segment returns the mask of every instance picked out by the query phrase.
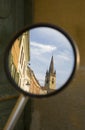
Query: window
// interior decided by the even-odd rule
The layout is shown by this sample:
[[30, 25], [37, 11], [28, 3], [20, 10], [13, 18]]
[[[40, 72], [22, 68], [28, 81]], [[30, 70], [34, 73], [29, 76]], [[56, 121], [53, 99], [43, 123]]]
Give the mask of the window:
[[15, 77], [15, 67], [13, 63], [12, 62], [11, 69], [11, 74], [14, 79]]
[[23, 73], [25, 76], [25, 63], [23, 59], [24, 64], [23, 62], [24, 65], [23, 66]]
[[19, 86], [21, 86], [21, 77], [19, 80]]
[[52, 84], [54, 84], [54, 79], [52, 79]]
[[48, 83], [48, 80], [45, 82]]
[[20, 60], [21, 67], [22, 69], [24, 57], [23, 48], [24, 47], [22, 47]]

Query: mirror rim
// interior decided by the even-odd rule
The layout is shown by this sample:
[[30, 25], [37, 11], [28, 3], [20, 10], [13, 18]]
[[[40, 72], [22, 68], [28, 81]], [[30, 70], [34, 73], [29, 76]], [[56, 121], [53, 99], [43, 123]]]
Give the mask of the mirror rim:
[[[58, 93], [65, 88], [66, 88], [73, 78], [77, 68], [78, 68], [80, 60], [79, 53], [77, 46], [73, 40], [65, 30], [60, 27], [52, 24], [44, 23], [40, 23], [36, 24], [32, 24], [34, 25], [24, 27], [24, 28], [15, 34], [9, 43], [6, 49], [4, 59], [4, 67], [6, 75], [9, 81], [10, 81], [14, 88], [16, 88], [18, 91], [27, 96], [34, 97], [40, 97], [38, 98], [42, 97], [40, 98], [44, 97], [48, 97], [52, 95], [54, 95]], [[74, 55], [74, 64], [73, 69], [70, 75], [66, 81], [58, 90], [54, 90], [53, 92], [46, 94], [41, 94], [41, 95], [29, 93], [23, 90], [17, 85], [13, 79], [9, 70], [8, 61], [9, 54], [11, 47], [12, 49], [12, 45], [13, 45], [15, 40], [22, 34], [28, 30], [29, 31], [31, 29], [36, 28], [39, 27], [48, 27], [58, 31], [67, 38], [70, 43], [71, 47], [72, 47]]]

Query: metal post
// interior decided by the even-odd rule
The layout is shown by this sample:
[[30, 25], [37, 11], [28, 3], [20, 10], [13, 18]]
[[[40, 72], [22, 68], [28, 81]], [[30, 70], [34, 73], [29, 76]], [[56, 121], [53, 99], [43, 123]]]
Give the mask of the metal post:
[[22, 112], [28, 100], [28, 96], [20, 95], [20, 97], [19, 97], [15, 106], [6, 124], [3, 130], [13, 130]]

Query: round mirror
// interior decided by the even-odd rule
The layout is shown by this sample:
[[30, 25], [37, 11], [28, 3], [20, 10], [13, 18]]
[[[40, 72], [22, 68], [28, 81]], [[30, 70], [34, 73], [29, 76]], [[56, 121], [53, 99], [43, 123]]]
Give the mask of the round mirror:
[[5, 61], [5, 65], [6, 71], [7, 76], [15, 87], [23, 93], [27, 95], [36, 96], [47, 96], [58, 92], [64, 88], [69, 83], [73, 76], [78, 63], [78, 59], [79, 59], [77, 51], [77, 49], [74, 44], [72, 40], [67, 33], [60, 28], [52, 25], [44, 24], [37, 24], [39, 25], [34, 25], [30, 27], [26, 27], [25, 29], [21, 31], [13, 38], [6, 51]]

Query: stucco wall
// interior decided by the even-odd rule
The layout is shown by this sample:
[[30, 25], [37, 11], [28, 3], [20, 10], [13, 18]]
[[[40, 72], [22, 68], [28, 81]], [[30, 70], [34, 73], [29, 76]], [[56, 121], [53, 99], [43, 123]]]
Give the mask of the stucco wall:
[[85, 29], [85, 1], [77, 0], [35, 0], [34, 3], [34, 23], [41, 22], [51, 23], [59, 26], [63, 28], [68, 32], [77, 44], [80, 52], [81, 60], [80, 67], [78, 71], [71, 84], [63, 91], [59, 94], [49, 98], [45, 99], [41, 99], [37, 100], [38, 99], [33, 100], [33, 106], [34, 112], [31, 114], [33, 114], [31, 130], [35, 127], [39, 130], [81, 130], [85, 129], [85, 79], [84, 81], [85, 75]]
[[58, 25], [62, 27], [71, 35], [78, 45], [81, 57], [81, 62], [79, 70], [71, 84], [63, 91], [59, 94], [48, 98], [40, 99], [32, 99], [30, 100], [25, 108], [25, 110], [16, 126], [16, 130], [18, 129], [27, 130], [30, 128], [30, 130], [36, 129], [37, 130], [57, 130], [55, 129], [62, 130], [84, 130], [85, 128], [85, 62], [84, 58], [85, 52], [85, 47], [84, 43], [85, 39], [85, 1], [83, 0], [34, 0], [33, 3], [33, 7], [32, 4], [32, 0], [12, 0], [14, 1], [8, 0], [4, 0], [5, 3], [3, 3], [3, 0], [0, 0], [0, 117], [4, 117], [0, 119], [0, 130], [2, 130], [9, 115], [16, 101], [16, 98], [9, 100], [2, 101], [2, 96], [4, 100], [4, 98], [9, 95], [13, 95], [17, 96], [18, 94], [11, 86], [9, 82], [7, 80], [4, 71], [4, 60], [3, 62], [4, 53], [5, 49], [11, 38], [15, 33], [18, 30], [26, 25], [26, 24], [41, 22], [54, 23], [52, 24]]
[[[19, 93], [15, 90], [7, 79], [4, 69], [4, 53], [6, 48], [10, 41], [17, 31], [18, 31], [28, 24], [31, 24], [32, 22], [32, 0], [0, 0], [0, 130], [2, 130], [5, 125], [6, 122], [16, 102], [19, 95]], [[19, 121], [17, 124], [15, 129], [18, 130], [23, 130], [24, 128], [24, 122], [29, 120], [27, 115], [26, 120], [25, 119], [25, 112], [23, 112]], [[30, 108], [29, 106], [28, 110]]]

